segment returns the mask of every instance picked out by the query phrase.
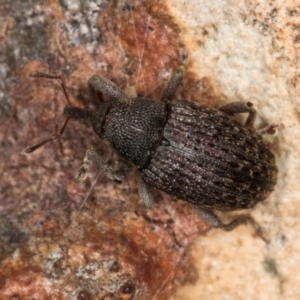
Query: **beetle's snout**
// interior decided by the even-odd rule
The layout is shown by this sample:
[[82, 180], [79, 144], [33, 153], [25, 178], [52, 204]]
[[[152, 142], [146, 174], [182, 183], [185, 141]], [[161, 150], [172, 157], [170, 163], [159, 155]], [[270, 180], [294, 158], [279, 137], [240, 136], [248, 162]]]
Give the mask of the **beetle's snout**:
[[71, 106], [66, 106], [64, 109], [63, 114], [66, 118], [81, 119], [85, 119], [90, 120], [92, 116], [92, 111], [85, 109], [83, 109]]

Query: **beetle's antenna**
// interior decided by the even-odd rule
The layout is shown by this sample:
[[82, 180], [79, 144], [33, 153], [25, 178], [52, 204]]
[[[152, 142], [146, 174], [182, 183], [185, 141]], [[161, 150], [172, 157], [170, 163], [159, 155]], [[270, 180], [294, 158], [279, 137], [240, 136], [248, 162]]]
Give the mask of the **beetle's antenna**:
[[38, 77], [50, 79], [56, 79], [60, 84], [62, 88], [66, 99], [69, 105], [72, 106], [67, 93], [65, 85], [61, 77], [59, 76], [52, 75], [40, 72], [33, 72], [28, 75], [31, 77]]
[[[25, 148], [22, 152], [22, 154], [26, 155], [31, 153], [49, 142], [59, 139], [62, 135], [66, 127], [68, 122], [70, 118], [71, 117], [67, 118], [63, 126], [59, 132], [53, 135], [49, 138], [35, 145]], [[39, 72], [34, 72], [29, 74], [30, 77], [38, 77], [57, 80], [60, 84], [63, 90], [64, 95], [69, 105], [72, 106], [67, 93], [65, 85], [61, 77]]]
[[31, 153], [33, 152], [44, 145], [51, 141], [53, 141], [59, 139], [62, 135], [65, 129], [70, 118], [67, 118], [63, 126], [59, 132], [59, 133], [52, 135], [53, 136], [33, 146], [28, 147], [23, 150], [22, 153], [22, 154], [26, 155]]

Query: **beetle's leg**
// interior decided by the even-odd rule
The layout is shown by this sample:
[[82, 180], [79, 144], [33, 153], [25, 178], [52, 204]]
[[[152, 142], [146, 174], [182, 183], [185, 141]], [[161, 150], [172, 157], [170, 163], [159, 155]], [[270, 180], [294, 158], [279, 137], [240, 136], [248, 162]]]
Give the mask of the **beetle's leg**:
[[194, 206], [195, 210], [200, 217], [202, 218], [213, 227], [215, 228], [219, 228], [226, 231], [230, 231], [234, 229], [238, 226], [244, 224], [250, 223], [253, 227], [257, 234], [259, 236], [266, 242], [268, 242], [267, 238], [264, 235], [264, 231], [262, 228], [251, 216], [245, 215], [238, 217], [227, 224], [225, 224], [221, 221], [219, 217], [212, 212], [201, 208], [197, 206]]
[[109, 97], [117, 99], [122, 102], [130, 102], [130, 100], [122, 90], [117, 87], [114, 83], [102, 77], [97, 75], [93, 75], [88, 81], [88, 85], [91, 95], [94, 91], [98, 92], [99, 91], [103, 93], [105, 95], [109, 96]]
[[163, 92], [161, 97], [160, 100], [167, 103], [171, 101], [174, 97], [176, 92], [182, 81], [187, 65], [188, 59], [187, 60], [187, 55], [184, 49], [181, 49], [180, 54], [182, 61], [182, 67], [177, 70], [172, 76], [166, 87]]
[[218, 109], [231, 116], [232, 116], [239, 113], [249, 113], [247, 120], [246, 118], [245, 126], [253, 128], [254, 122], [256, 115], [256, 111], [253, 107], [253, 104], [250, 102], [233, 102], [222, 106]]
[[149, 209], [152, 208], [152, 207], [154, 203], [153, 197], [150, 190], [148, 185], [147, 185], [144, 181], [140, 176], [139, 181], [139, 193], [140, 197], [142, 200], [145, 207]]
[[160, 100], [167, 103], [171, 101], [172, 101], [173, 98], [178, 88], [181, 83], [183, 76], [184, 72], [185, 71], [181, 68], [174, 73], [171, 78], [163, 92]]
[[122, 168], [121, 172], [113, 172], [110, 168], [102, 159], [98, 153], [93, 149], [88, 149], [86, 152], [83, 162], [83, 163], [76, 177], [77, 178], [81, 180], [85, 180], [87, 177], [88, 171], [92, 163], [96, 164], [97, 168], [103, 172], [109, 179], [119, 182], [123, 182], [126, 176], [129, 172], [131, 168], [130, 165], [122, 161]]

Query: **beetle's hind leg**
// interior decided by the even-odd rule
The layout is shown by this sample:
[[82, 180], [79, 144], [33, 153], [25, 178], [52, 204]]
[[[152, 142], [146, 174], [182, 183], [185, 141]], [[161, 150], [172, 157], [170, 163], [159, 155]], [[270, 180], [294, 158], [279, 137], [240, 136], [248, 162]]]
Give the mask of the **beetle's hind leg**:
[[269, 242], [268, 241], [264, 234], [264, 230], [251, 216], [247, 215], [243, 215], [239, 217], [238, 217], [227, 224], [225, 224], [221, 221], [219, 217], [212, 212], [201, 208], [197, 206], [193, 206], [198, 215], [202, 218], [210, 225], [214, 228], [219, 228], [225, 231], [230, 231], [234, 229], [240, 225], [250, 223], [253, 227], [257, 235], [262, 238], [265, 242]]
[[[253, 128], [255, 119], [256, 117], [256, 110], [253, 108], [253, 104], [250, 102], [233, 102], [222, 106], [218, 109], [225, 113], [231, 116], [232, 116], [239, 113], [249, 113], [247, 120], [246, 118], [245, 126]], [[265, 134], [274, 135], [274, 137], [277, 133], [277, 129], [280, 125], [272, 123], [264, 128], [256, 131], [260, 134]]]
[[225, 113], [231, 116], [232, 116], [239, 113], [249, 113], [245, 123], [245, 126], [253, 128], [256, 115], [256, 111], [253, 107], [253, 104], [250, 102], [233, 102], [222, 106], [218, 109]]
[[87, 177], [89, 169], [92, 164], [95, 164], [98, 169], [104, 173], [106, 177], [117, 182], [123, 182], [125, 178], [129, 172], [131, 168], [131, 166], [123, 161], [118, 162], [123, 165], [121, 167], [121, 172], [113, 172], [109, 166], [105, 163], [101, 157], [94, 149], [91, 148], [87, 150], [84, 158], [83, 163], [79, 171], [75, 177], [81, 180], [85, 180]]

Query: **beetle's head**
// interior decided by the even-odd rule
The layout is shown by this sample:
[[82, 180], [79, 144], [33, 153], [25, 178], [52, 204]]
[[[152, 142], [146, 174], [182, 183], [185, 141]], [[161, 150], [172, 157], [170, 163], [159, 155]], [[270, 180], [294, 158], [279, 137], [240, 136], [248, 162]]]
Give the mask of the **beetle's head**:
[[61, 77], [38, 72], [35, 72], [30, 74], [31, 77], [39, 77], [58, 80], [63, 90], [66, 99], [68, 103], [64, 110], [63, 115], [67, 118], [63, 126], [59, 132], [54, 134], [47, 139], [35, 145], [25, 148], [22, 152], [22, 154], [29, 154], [33, 152], [44, 145], [52, 141], [59, 139], [62, 135], [70, 119], [85, 120], [91, 123], [96, 133], [101, 137], [102, 133], [102, 129], [105, 119], [105, 117], [110, 107], [118, 103], [124, 103], [131, 104], [131, 98], [130, 98], [120, 90], [119, 90], [115, 84], [97, 75], [92, 76], [89, 80], [88, 83], [90, 93], [90, 97], [98, 97], [97, 93], [101, 92], [104, 94], [109, 96], [109, 100], [101, 101], [98, 105], [96, 109], [84, 109], [76, 107], [72, 105], [67, 94], [66, 89]]

